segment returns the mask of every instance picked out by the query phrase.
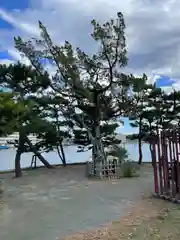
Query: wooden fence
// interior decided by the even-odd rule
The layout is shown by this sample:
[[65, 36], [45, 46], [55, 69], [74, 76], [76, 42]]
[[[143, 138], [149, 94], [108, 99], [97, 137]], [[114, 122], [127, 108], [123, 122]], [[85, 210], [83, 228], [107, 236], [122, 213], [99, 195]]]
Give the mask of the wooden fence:
[[154, 173], [154, 190], [155, 194], [161, 197], [169, 199], [180, 199], [180, 163], [179, 165], [180, 159], [180, 129], [174, 130], [165, 130], [157, 131], [157, 133], [150, 137], [148, 141], [151, 145], [152, 162]]
[[87, 162], [86, 167], [86, 175], [89, 177], [94, 177], [102, 179], [106, 179], [119, 178], [119, 171], [120, 167], [117, 163], [116, 161], [109, 161], [106, 165], [99, 163], [94, 164], [93, 162]]

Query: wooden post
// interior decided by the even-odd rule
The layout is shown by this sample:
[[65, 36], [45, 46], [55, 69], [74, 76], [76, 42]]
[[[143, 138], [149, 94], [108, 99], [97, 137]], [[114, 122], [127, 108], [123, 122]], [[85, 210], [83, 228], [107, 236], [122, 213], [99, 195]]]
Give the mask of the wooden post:
[[179, 193], [180, 185], [180, 175], [179, 177], [180, 172], [179, 159], [178, 143], [177, 132], [177, 131], [174, 131], [174, 140], [175, 148], [177, 165], [176, 172], [177, 170], [176, 175], [177, 177], [176, 182], [177, 180], [176, 185], [177, 185], [176, 188], [176, 194]]
[[163, 183], [162, 179], [163, 181], [162, 170], [162, 163], [161, 150], [160, 146], [161, 142], [159, 131], [157, 129], [157, 150], [158, 154], [157, 152], [158, 158], [159, 176], [159, 180], [160, 194], [163, 194]]
[[169, 144], [168, 144], [169, 146], [169, 150], [170, 162], [170, 166], [171, 172], [170, 170], [171, 174], [171, 187], [172, 197], [175, 197], [176, 193], [175, 192], [175, 178], [173, 169], [174, 167], [173, 158], [173, 154], [172, 139], [172, 134], [170, 130], [168, 132], [168, 137], [169, 135], [168, 140]]
[[152, 162], [154, 173], [154, 190], [155, 194], [159, 194], [159, 190], [158, 177], [158, 170], [157, 166], [156, 151], [156, 144], [154, 141], [152, 144], [152, 154], [153, 152], [152, 157]]
[[164, 190], [167, 194], [169, 188], [168, 179], [168, 161], [167, 148], [166, 137], [166, 133], [164, 129], [160, 134], [161, 138], [161, 142], [162, 154], [162, 160], [161, 158], [162, 164], [163, 176]]

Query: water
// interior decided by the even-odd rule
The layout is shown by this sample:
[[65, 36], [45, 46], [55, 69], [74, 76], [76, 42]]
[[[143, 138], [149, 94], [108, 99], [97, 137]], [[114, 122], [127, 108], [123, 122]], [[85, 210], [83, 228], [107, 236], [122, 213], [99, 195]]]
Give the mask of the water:
[[[89, 160], [91, 156], [91, 151], [85, 152], [77, 153], [77, 147], [75, 146], [67, 146], [65, 147], [65, 151], [67, 162], [67, 163], [71, 163], [84, 162]], [[13, 170], [14, 168], [14, 161], [16, 150], [11, 148], [12, 149], [4, 150], [0, 150], [0, 171]], [[136, 142], [134, 143], [128, 143], [124, 146], [128, 149], [129, 159], [136, 161], [138, 160], [138, 146]], [[57, 152], [53, 151], [55, 152], [51, 152], [42, 154], [49, 162], [51, 164], [58, 164], [62, 163], [58, 156]], [[22, 155], [21, 162], [21, 167], [24, 168], [29, 167], [31, 163], [33, 153], [25, 153]], [[143, 144], [142, 151], [143, 149], [143, 161], [146, 162], [150, 162], [151, 160], [148, 144]], [[41, 166], [43, 165], [38, 159], [37, 162], [37, 166]]]
[[[134, 161], [138, 161], [139, 155], [138, 146], [137, 142], [133, 143], [127, 143], [125, 146], [127, 150], [129, 155], [129, 159]], [[151, 162], [152, 160], [151, 161], [151, 156], [149, 148], [149, 144], [145, 143], [143, 144], [142, 145], [143, 161], [144, 162]]]

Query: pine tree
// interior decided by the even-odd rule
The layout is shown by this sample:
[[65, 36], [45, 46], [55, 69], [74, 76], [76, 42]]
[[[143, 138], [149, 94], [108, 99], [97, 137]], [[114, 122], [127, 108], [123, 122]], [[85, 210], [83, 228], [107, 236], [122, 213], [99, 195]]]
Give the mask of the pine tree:
[[14, 132], [19, 128], [19, 123], [24, 116], [26, 111], [26, 110], [23, 105], [15, 102], [14, 99], [15, 95], [13, 93], [5, 92], [0, 92], [0, 136], [6, 136], [13, 133]]
[[155, 86], [154, 86], [147, 84], [147, 78], [144, 74], [142, 78], [134, 78], [133, 85], [133, 97], [134, 99], [133, 104], [134, 106], [132, 110], [129, 114], [130, 125], [133, 127], [139, 128], [138, 129], [138, 134], [135, 134], [131, 137], [138, 140], [139, 159], [138, 161], [139, 164], [142, 164], [143, 155], [142, 152], [142, 141], [144, 136], [143, 127], [144, 115], [146, 115], [146, 111], [149, 104], [149, 97], [151, 92]]
[[169, 94], [168, 94], [161, 89], [159, 88], [153, 88], [153, 90], [149, 93], [148, 98], [148, 104], [146, 109], [144, 109], [143, 114], [142, 130], [143, 134], [143, 139], [149, 143], [150, 151], [152, 155], [152, 138], [155, 139], [160, 130], [173, 129], [178, 127], [179, 119], [180, 96], [180, 92], [175, 91]]
[[51, 151], [56, 150], [63, 164], [63, 166], [66, 166], [66, 159], [64, 149], [64, 141], [69, 140], [71, 137], [71, 132], [69, 129], [68, 124], [62, 113], [61, 108], [63, 107], [62, 104], [66, 104], [68, 102], [64, 99], [59, 97], [60, 96], [55, 96], [48, 92], [47, 94], [43, 94], [43, 96], [39, 97], [34, 97], [35, 102], [37, 103], [36, 108], [42, 110], [37, 114], [40, 114], [42, 119], [48, 119], [48, 123], [50, 128], [45, 131], [40, 130], [38, 134], [37, 135], [38, 139], [40, 139], [37, 146], [47, 152]]
[[[91, 143], [93, 154], [94, 162], [98, 162], [107, 163], [107, 156], [105, 153], [103, 139], [103, 133], [101, 133], [101, 122], [104, 121], [116, 120], [117, 117], [122, 116], [127, 113], [132, 101], [132, 97], [129, 93], [132, 86], [132, 77], [121, 73], [119, 69], [127, 65], [127, 56], [125, 36], [125, 23], [122, 13], [117, 13], [117, 19], [109, 21], [101, 25], [94, 20], [92, 20], [93, 31], [92, 36], [93, 40], [98, 44], [99, 48], [98, 53], [89, 56], [79, 48], [75, 50], [70, 43], [66, 41], [64, 45], [59, 47], [53, 43], [51, 38], [44, 25], [40, 21], [39, 23], [42, 39], [35, 41], [31, 40], [27, 42], [23, 41], [20, 37], [14, 39], [16, 48], [28, 58], [35, 69], [45, 79], [47, 75], [41, 59], [48, 59], [50, 64], [56, 67], [56, 73], [50, 78], [48, 78], [49, 86], [54, 93], [68, 100], [68, 104], [64, 105], [63, 112], [64, 117], [70, 120], [72, 129], [76, 126], [84, 131], [84, 135], [88, 135], [87, 139], [87, 144]], [[41, 46], [41, 50], [35, 45]]]
[[[20, 165], [21, 155], [24, 152], [28, 151], [32, 151], [40, 160], [46, 167], [50, 168], [52, 167], [44, 158], [40, 153], [36, 147], [32, 144], [28, 137], [28, 133], [36, 133], [37, 126], [39, 126], [42, 122], [39, 116], [35, 114], [34, 107], [37, 104], [30, 99], [31, 94], [38, 93], [43, 90], [42, 85], [40, 87], [37, 82], [42, 83], [42, 80], [41, 76], [38, 76], [36, 72], [30, 67], [16, 63], [18, 64], [8, 66], [2, 65], [0, 67], [0, 82], [1, 86], [6, 87], [6, 89], [14, 94], [14, 101], [18, 104], [23, 106], [26, 110], [24, 116], [18, 121], [16, 125], [18, 125], [17, 131], [19, 132], [19, 140], [15, 145], [17, 149], [15, 160], [15, 171], [16, 177], [20, 177], [22, 174]], [[46, 87], [45, 83], [44, 85], [45, 89]], [[34, 124], [31, 123], [34, 122]]]

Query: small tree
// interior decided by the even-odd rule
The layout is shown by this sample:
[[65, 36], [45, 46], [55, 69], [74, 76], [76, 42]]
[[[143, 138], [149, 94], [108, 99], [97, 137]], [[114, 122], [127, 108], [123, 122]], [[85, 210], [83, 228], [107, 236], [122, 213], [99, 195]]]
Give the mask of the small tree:
[[131, 110], [129, 119], [133, 122], [130, 122], [130, 126], [138, 128], [139, 131], [138, 134], [134, 135], [134, 139], [138, 139], [139, 161], [138, 159], [138, 164], [142, 164], [143, 155], [142, 152], [142, 141], [144, 136], [143, 127], [143, 123], [147, 108], [149, 104], [149, 96], [154, 87], [155, 86], [149, 85], [147, 83], [147, 78], [144, 74], [142, 78], [135, 78], [134, 85], [133, 84], [134, 100], [134, 107], [132, 111]]

